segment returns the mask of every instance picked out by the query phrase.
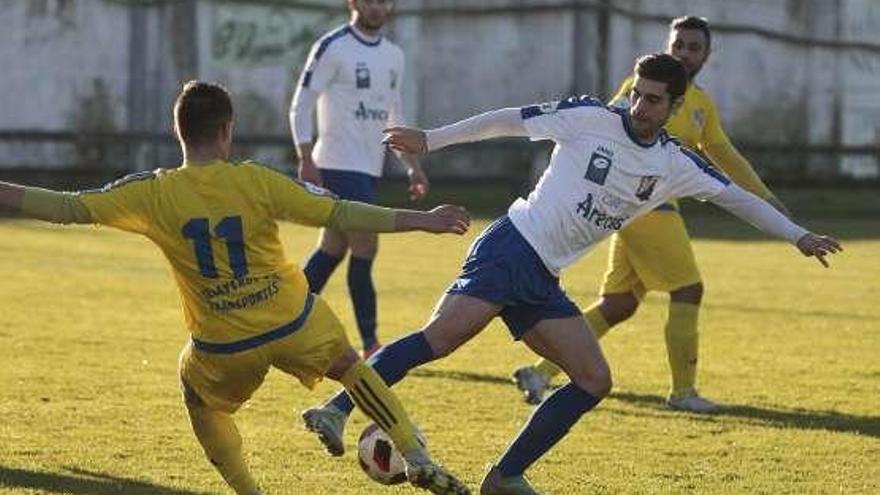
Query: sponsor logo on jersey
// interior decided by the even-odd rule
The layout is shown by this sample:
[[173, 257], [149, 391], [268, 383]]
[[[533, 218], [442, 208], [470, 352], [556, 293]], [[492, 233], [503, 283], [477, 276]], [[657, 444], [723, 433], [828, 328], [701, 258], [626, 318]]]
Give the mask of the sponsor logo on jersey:
[[641, 179], [636, 191], [635, 195], [640, 201], [644, 202], [648, 200], [653, 193], [659, 178], [658, 176], [643, 176]]
[[549, 102], [545, 102], [538, 105], [539, 111], [543, 114], [552, 114], [557, 113], [558, 101], [553, 101]]
[[584, 178], [599, 185], [604, 185], [609, 171], [612, 164], [613, 151], [600, 145], [591, 155], [588, 163], [588, 167]]
[[385, 122], [388, 120], [389, 112], [384, 109], [378, 109], [368, 108], [362, 100], [359, 104], [357, 109], [354, 114], [356, 119], [361, 120], [369, 120]]
[[367, 67], [366, 63], [362, 62], [357, 62], [355, 71], [356, 89], [369, 89], [371, 85], [371, 81], [369, 68]]
[[599, 208], [599, 204], [594, 204], [593, 193], [588, 193], [585, 199], [577, 204], [576, 210], [588, 223], [592, 223], [598, 228], [604, 230], [612, 230], [616, 231], [621, 229], [625, 221], [629, 219], [629, 216], [614, 216]]

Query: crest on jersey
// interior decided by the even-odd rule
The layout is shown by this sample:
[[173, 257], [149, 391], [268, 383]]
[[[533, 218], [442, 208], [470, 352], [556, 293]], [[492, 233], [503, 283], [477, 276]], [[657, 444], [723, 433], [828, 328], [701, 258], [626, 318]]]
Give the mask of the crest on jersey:
[[392, 69], [389, 71], [390, 89], [394, 91], [397, 87], [398, 83], [398, 73], [396, 70]]
[[369, 89], [371, 85], [370, 71], [365, 62], [358, 62], [355, 71], [356, 89]]
[[644, 202], [648, 200], [653, 193], [659, 178], [658, 176], [643, 176], [641, 179], [637, 189], [635, 195], [640, 201]]
[[588, 163], [588, 167], [584, 178], [599, 185], [604, 185], [609, 171], [612, 164], [612, 160], [613, 152], [603, 146], [599, 146], [591, 155]]

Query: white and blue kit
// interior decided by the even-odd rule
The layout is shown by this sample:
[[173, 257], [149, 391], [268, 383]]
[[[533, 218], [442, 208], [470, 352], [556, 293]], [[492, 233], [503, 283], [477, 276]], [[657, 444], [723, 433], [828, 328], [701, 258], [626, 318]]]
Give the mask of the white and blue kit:
[[404, 69], [404, 54], [398, 46], [381, 36], [370, 37], [360, 32], [353, 25], [345, 25], [325, 34], [312, 47], [291, 105], [290, 118], [294, 140], [297, 144], [313, 142], [314, 137], [312, 114], [316, 107], [318, 137], [312, 154], [315, 164], [321, 171], [325, 186], [345, 199], [374, 202], [376, 179], [381, 176], [385, 153], [382, 130], [390, 125], [401, 123], [401, 85]]
[[[703, 200], [710, 199], [757, 223], [763, 228], [791, 240], [806, 232], [780, 216], [764, 222], [742, 210], [743, 203], [758, 199], [742, 191], [700, 157], [661, 131], [654, 143], [644, 144], [635, 139], [626, 110], [611, 108], [592, 98], [582, 97], [519, 109], [519, 127], [533, 140], [551, 139], [556, 143], [549, 165], [533, 191], [524, 199], [517, 199], [510, 207], [506, 216], [493, 223], [473, 244], [459, 276], [449, 289], [449, 293], [470, 295], [503, 306], [501, 315], [516, 339], [542, 319], [561, 318], [580, 315], [579, 308], [567, 298], [559, 285], [558, 277], [561, 271], [584, 255], [602, 240], [620, 229], [632, 220], [673, 198], [690, 196]], [[433, 149], [454, 142], [461, 142], [468, 121], [428, 132], [429, 147]], [[502, 133], [509, 136], [512, 125], [510, 109], [496, 111], [495, 121], [509, 127]], [[480, 116], [469, 123], [478, 125]], [[761, 209], [760, 216], [769, 214]]]

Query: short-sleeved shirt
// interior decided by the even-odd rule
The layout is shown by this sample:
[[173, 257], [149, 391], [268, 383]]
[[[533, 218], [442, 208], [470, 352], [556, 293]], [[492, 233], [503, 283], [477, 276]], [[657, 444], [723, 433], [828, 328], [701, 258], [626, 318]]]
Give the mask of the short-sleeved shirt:
[[312, 155], [318, 168], [364, 172], [375, 177], [381, 176], [385, 150], [382, 140], [382, 130], [389, 125], [401, 122], [401, 85], [404, 69], [404, 57], [401, 49], [383, 36], [374, 41], [365, 40], [350, 24], [329, 32], [313, 45], [299, 84], [319, 93], [317, 105], [318, 138]]
[[187, 326], [195, 338], [210, 342], [231, 342], [267, 331], [289, 322], [303, 310], [309, 286], [299, 267], [287, 261], [279, 238], [277, 220], [287, 220], [312, 226], [325, 225], [332, 212], [336, 201], [326, 190], [298, 182], [269, 168], [253, 162], [216, 162], [134, 174], [110, 184], [99, 190], [81, 192], [80, 197], [94, 222], [146, 236], [160, 248], [170, 263], [180, 294]]
[[521, 113], [527, 133], [534, 140], [548, 139], [556, 142], [549, 165], [533, 190], [526, 199], [517, 199], [507, 211], [511, 221], [538, 254], [549, 270], [555, 275], [585, 254], [601, 240], [619, 230], [637, 216], [646, 213], [672, 198], [690, 196], [699, 199], [707, 199], [717, 195], [730, 181], [692, 151], [682, 146], [662, 130], [653, 143], [645, 144], [638, 141], [631, 127], [627, 111], [606, 106], [595, 99], [584, 96], [558, 102], [522, 107]]

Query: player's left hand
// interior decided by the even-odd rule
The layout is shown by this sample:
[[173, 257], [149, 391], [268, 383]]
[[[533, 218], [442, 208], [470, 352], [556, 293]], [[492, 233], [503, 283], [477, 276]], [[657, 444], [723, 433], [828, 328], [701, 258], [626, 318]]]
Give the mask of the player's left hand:
[[410, 199], [413, 201], [422, 201], [426, 196], [429, 189], [429, 181], [421, 166], [416, 166], [408, 169], [407, 173], [409, 178], [409, 187]]
[[837, 240], [828, 236], [822, 236], [811, 233], [807, 233], [797, 240], [796, 246], [806, 257], [815, 256], [820, 263], [827, 268], [829, 265], [824, 256], [843, 251], [843, 248]]
[[423, 154], [428, 151], [427, 146], [426, 134], [423, 130], [404, 126], [393, 126], [383, 130], [385, 137], [382, 142], [392, 149], [402, 152], [416, 154]]

